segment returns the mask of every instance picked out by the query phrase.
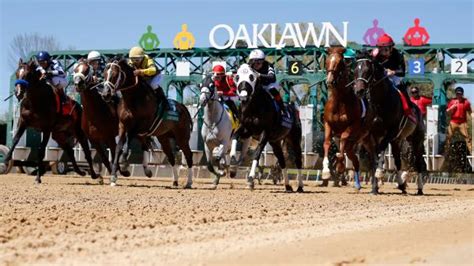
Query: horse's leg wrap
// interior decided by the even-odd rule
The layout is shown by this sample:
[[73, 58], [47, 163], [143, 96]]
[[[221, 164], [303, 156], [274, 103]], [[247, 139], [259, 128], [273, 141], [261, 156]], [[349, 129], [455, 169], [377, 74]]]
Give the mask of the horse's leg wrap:
[[329, 161], [328, 157], [324, 157], [323, 162], [322, 179], [326, 180], [330, 179], [331, 175], [329, 167]]

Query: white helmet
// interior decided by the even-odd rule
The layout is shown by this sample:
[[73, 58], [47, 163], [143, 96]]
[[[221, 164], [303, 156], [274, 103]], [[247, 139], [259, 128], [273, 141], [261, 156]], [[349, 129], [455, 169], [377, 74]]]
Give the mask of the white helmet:
[[254, 49], [256, 50], [252, 50], [249, 56], [249, 59], [252, 60], [252, 59], [257, 60], [264, 60], [265, 58], [265, 54], [262, 50], [258, 49]]
[[101, 54], [97, 51], [90, 51], [87, 57], [88, 62], [89, 61], [96, 60], [100, 60], [101, 58]]

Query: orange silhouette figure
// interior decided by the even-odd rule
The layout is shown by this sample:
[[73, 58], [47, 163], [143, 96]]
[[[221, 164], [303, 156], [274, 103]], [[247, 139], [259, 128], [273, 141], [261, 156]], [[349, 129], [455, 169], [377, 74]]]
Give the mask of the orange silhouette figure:
[[409, 28], [404, 37], [404, 40], [407, 45], [414, 46], [421, 46], [427, 44], [430, 38], [429, 34], [428, 33], [424, 27], [419, 27], [420, 19], [418, 18], [417, 17], [414, 21], [415, 26], [410, 28]]

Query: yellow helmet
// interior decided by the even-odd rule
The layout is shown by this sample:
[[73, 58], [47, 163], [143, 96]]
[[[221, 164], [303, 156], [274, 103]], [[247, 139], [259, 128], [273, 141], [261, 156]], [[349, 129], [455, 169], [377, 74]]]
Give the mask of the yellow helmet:
[[135, 46], [137, 47], [132, 47], [129, 52], [129, 58], [143, 58], [145, 54], [144, 51], [141, 47]]

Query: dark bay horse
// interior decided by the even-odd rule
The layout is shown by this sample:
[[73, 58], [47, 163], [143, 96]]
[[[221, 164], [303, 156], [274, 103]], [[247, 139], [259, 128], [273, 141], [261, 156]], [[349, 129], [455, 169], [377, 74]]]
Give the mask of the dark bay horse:
[[409, 177], [408, 172], [401, 173], [401, 148], [404, 141], [408, 141], [411, 151], [408, 153], [409, 163], [414, 166], [414, 170], [418, 173], [417, 184], [418, 190], [416, 195], [423, 195], [423, 179], [426, 174], [426, 164], [423, 157], [424, 153], [424, 148], [423, 143], [424, 139], [425, 127], [420, 110], [413, 104], [412, 110], [416, 117], [416, 121], [409, 120], [404, 114], [402, 103], [401, 94], [390, 82], [385, 75], [383, 66], [372, 58], [367, 52], [358, 55], [354, 73], [354, 91], [359, 96], [366, 96], [370, 104], [381, 119], [380, 125], [374, 124], [371, 128], [371, 133], [376, 141], [377, 145], [378, 163], [377, 170], [372, 181], [372, 193], [378, 193], [378, 178], [383, 178], [383, 165], [385, 157], [385, 151], [390, 143], [395, 163], [398, 172], [397, 177], [398, 188], [404, 193], [406, 193], [407, 179], [404, 177]]
[[[173, 169], [173, 187], [178, 187], [178, 167], [175, 163], [175, 159], [173, 151], [172, 142], [177, 144], [184, 154], [188, 168], [187, 182], [185, 188], [192, 188], [193, 164], [192, 153], [189, 144], [190, 137], [192, 129], [192, 119], [187, 109], [184, 105], [169, 99], [169, 105], [172, 110], [164, 110], [163, 104], [157, 104], [157, 99], [151, 87], [143, 80], [133, 74], [134, 69], [128, 63], [126, 59], [122, 59], [107, 64], [104, 77], [105, 78], [103, 95], [108, 96], [120, 93], [122, 98], [118, 106], [119, 130], [119, 140], [116, 150], [116, 156], [112, 168], [111, 185], [114, 185], [117, 179], [116, 172], [118, 165], [118, 160], [127, 137], [130, 139], [134, 137], [138, 137], [142, 143], [142, 147], [145, 151], [146, 138], [150, 136], [156, 136]], [[172, 118], [171, 111], [174, 111], [174, 119]]]
[[336, 157], [336, 168], [337, 174], [342, 175], [345, 171], [345, 158], [344, 153], [351, 160], [354, 167], [355, 175], [354, 177], [356, 189], [361, 189], [359, 178], [359, 160], [355, 151], [358, 143], [364, 140], [362, 143], [371, 156], [370, 160], [374, 162], [375, 144], [370, 138], [367, 122], [372, 120], [370, 117], [366, 117], [368, 113], [365, 103], [355, 95], [352, 88], [348, 70], [344, 62], [344, 56], [345, 48], [341, 47], [328, 48], [328, 55], [325, 62], [327, 73], [326, 81], [330, 91], [330, 96], [324, 107], [324, 126], [325, 132], [324, 149], [323, 172], [322, 171], [323, 184], [327, 183], [331, 175], [329, 168], [329, 162], [328, 155], [332, 136], [339, 138], [339, 152]]
[[[112, 102], [105, 102], [98, 90], [104, 87], [101, 82], [94, 82], [92, 76], [92, 67], [84, 60], [80, 60], [74, 70], [74, 75], [73, 79], [76, 90], [80, 95], [83, 108], [81, 124], [82, 129], [92, 144], [96, 149], [103, 163], [109, 172], [112, 171], [110, 162], [104, 145], [111, 150], [113, 159], [115, 156], [116, 143], [115, 138], [118, 134], [118, 120], [116, 108], [116, 104]], [[123, 176], [130, 176], [130, 171], [118, 169]]]
[[15, 84], [16, 90], [16, 96], [20, 104], [20, 117], [18, 123], [18, 128], [13, 139], [13, 143], [11, 148], [5, 159], [5, 165], [11, 158], [14, 150], [19, 140], [27, 128], [33, 128], [43, 133], [38, 155], [38, 168], [36, 182], [41, 184], [41, 177], [45, 171], [43, 161], [45, 154], [45, 149], [51, 134], [52, 137], [66, 153], [72, 162], [75, 172], [84, 177], [86, 173], [80, 170], [75, 160], [73, 148], [76, 139], [81, 144], [87, 161], [89, 165], [92, 179], [99, 179], [102, 183], [102, 177], [94, 172], [91, 155], [87, 139], [81, 128], [82, 107], [74, 101], [70, 117], [56, 112], [56, 98], [52, 86], [45, 79], [40, 79], [41, 73], [36, 70], [37, 66], [34, 60], [24, 64], [21, 58], [16, 73], [17, 80]]
[[292, 105], [288, 106], [290, 117], [283, 121], [281, 120], [280, 113], [275, 107], [274, 101], [268, 92], [263, 89], [257, 75], [248, 64], [243, 64], [238, 70], [236, 77], [237, 86], [242, 105], [241, 124], [234, 135], [232, 144], [231, 157], [231, 163], [237, 161], [235, 160], [237, 138], [241, 137], [243, 138], [256, 137], [260, 140], [258, 146], [255, 152], [249, 176], [247, 178], [248, 188], [253, 189], [256, 169], [262, 152], [266, 144], [270, 144], [281, 168], [285, 179], [285, 191], [292, 192], [293, 190], [289, 182], [284, 155], [282, 148], [282, 142], [285, 141], [289, 147], [293, 149], [295, 157], [295, 163], [298, 170], [297, 178], [298, 182], [297, 192], [303, 192], [303, 182], [301, 173], [302, 165], [302, 153], [301, 146], [302, 132], [301, 123], [296, 108]]

